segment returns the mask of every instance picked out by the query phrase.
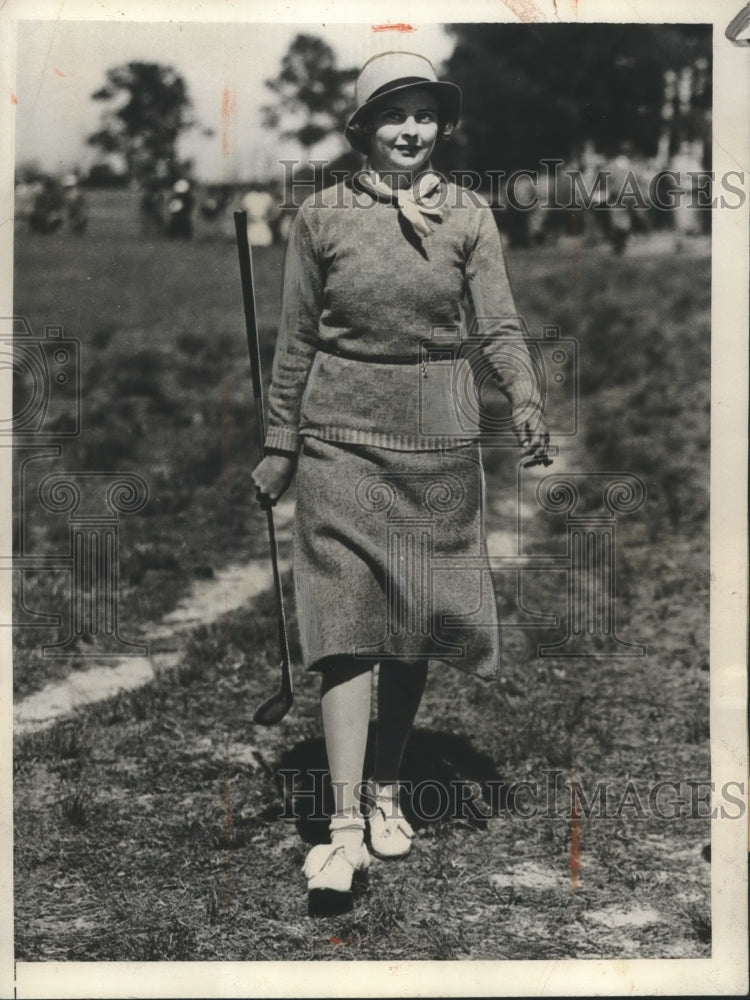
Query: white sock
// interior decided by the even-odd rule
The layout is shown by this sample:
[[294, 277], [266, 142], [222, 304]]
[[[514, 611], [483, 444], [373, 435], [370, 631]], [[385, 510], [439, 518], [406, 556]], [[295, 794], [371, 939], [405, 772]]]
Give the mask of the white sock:
[[336, 845], [343, 844], [346, 857], [352, 865], [357, 865], [361, 856], [361, 850], [364, 838], [364, 821], [360, 813], [341, 814], [333, 816], [329, 827], [331, 842]]

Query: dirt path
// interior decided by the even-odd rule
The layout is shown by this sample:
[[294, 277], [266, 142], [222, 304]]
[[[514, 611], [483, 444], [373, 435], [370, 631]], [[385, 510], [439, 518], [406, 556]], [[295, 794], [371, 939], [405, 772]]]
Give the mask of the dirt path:
[[[14, 710], [14, 732], [19, 735], [41, 729], [82, 707], [108, 698], [120, 691], [135, 689], [154, 680], [159, 673], [177, 666], [181, 659], [179, 637], [199, 625], [209, 625], [228, 612], [249, 604], [272, 584], [270, 561], [263, 559], [224, 567], [212, 579], [197, 581], [187, 597], [146, 633], [150, 651], [148, 656], [95, 661], [87, 669], [75, 670], [61, 681], [52, 682], [16, 703]], [[528, 530], [535, 515], [534, 507], [514, 496], [501, 498], [490, 503], [490, 530], [486, 536], [490, 556], [511, 556], [518, 553], [517, 519]], [[294, 503], [292, 499], [281, 502], [276, 509], [275, 518], [281, 553], [288, 547], [294, 514]], [[561, 472], [570, 466], [570, 456], [560, 453], [555, 459], [554, 471]], [[544, 469], [532, 469], [525, 473], [532, 478], [542, 474]], [[492, 531], [492, 522], [513, 526]], [[289, 568], [289, 558], [281, 558], [282, 572]]]
[[[146, 657], [126, 657], [108, 661], [99, 660], [85, 670], [75, 670], [63, 680], [51, 683], [16, 703], [14, 710], [14, 732], [20, 735], [43, 728], [82, 707], [110, 697], [119, 691], [135, 689], [153, 680], [158, 673], [178, 665], [181, 658], [179, 636], [200, 625], [209, 625], [228, 612], [248, 604], [273, 584], [270, 560], [264, 559], [241, 564], [232, 564], [217, 572], [213, 579], [197, 581], [188, 596], [158, 623], [146, 632], [151, 654]], [[282, 553], [288, 544], [295, 505], [289, 499], [276, 507], [275, 521]], [[284, 572], [289, 566], [288, 558], [281, 558], [281, 568]]]

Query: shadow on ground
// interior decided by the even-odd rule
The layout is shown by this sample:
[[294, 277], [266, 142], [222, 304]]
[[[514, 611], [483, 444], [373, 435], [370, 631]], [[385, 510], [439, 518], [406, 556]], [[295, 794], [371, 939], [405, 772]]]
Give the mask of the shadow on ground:
[[[475, 750], [467, 740], [454, 734], [436, 731], [415, 729], [411, 735], [402, 763], [401, 782], [407, 787], [402, 802], [405, 815], [416, 829], [447, 820], [465, 822], [476, 828], [485, 828], [488, 819], [505, 808], [505, 785], [491, 758]], [[311, 844], [328, 842], [328, 818], [333, 810], [333, 800], [323, 739], [312, 738], [301, 741], [282, 754], [277, 767], [277, 790], [287, 818], [295, 818], [301, 840]], [[369, 730], [364, 774], [372, 774], [375, 730], [372, 723]], [[278, 817], [278, 806], [274, 805], [274, 816]]]

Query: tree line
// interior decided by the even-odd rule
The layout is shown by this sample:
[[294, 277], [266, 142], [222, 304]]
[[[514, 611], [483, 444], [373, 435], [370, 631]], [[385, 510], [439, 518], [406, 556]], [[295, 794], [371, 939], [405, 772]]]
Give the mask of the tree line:
[[[711, 27], [707, 25], [567, 24], [490, 24], [446, 25], [457, 44], [440, 74], [460, 86], [464, 97], [462, 120], [454, 141], [443, 148], [440, 168], [509, 171], [532, 166], [547, 158], [576, 159], [587, 143], [609, 156], [626, 144], [642, 156], [653, 156], [665, 139], [672, 153], [683, 141], [702, 142], [709, 149], [711, 94]], [[109, 69], [105, 83], [91, 98], [105, 105], [100, 126], [87, 140], [105, 155], [121, 155], [130, 178], [142, 183], [157, 170], [173, 177], [190, 170], [190, 164], [179, 161], [177, 146], [180, 135], [200, 125], [190, 116], [191, 103], [186, 82], [171, 66], [133, 62]], [[309, 152], [330, 134], [340, 134], [353, 105], [353, 86], [359, 67], [338, 65], [335, 53], [322, 37], [301, 33], [292, 41], [275, 78], [265, 81], [270, 97], [264, 109], [266, 127], [298, 141]]]

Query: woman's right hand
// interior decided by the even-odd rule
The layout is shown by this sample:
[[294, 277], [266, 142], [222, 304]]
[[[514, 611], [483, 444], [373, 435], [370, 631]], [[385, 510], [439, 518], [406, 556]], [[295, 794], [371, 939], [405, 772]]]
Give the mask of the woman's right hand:
[[262, 507], [274, 506], [292, 482], [296, 467], [296, 456], [290, 455], [272, 454], [265, 457], [252, 472], [251, 477], [256, 489], [256, 498]]

